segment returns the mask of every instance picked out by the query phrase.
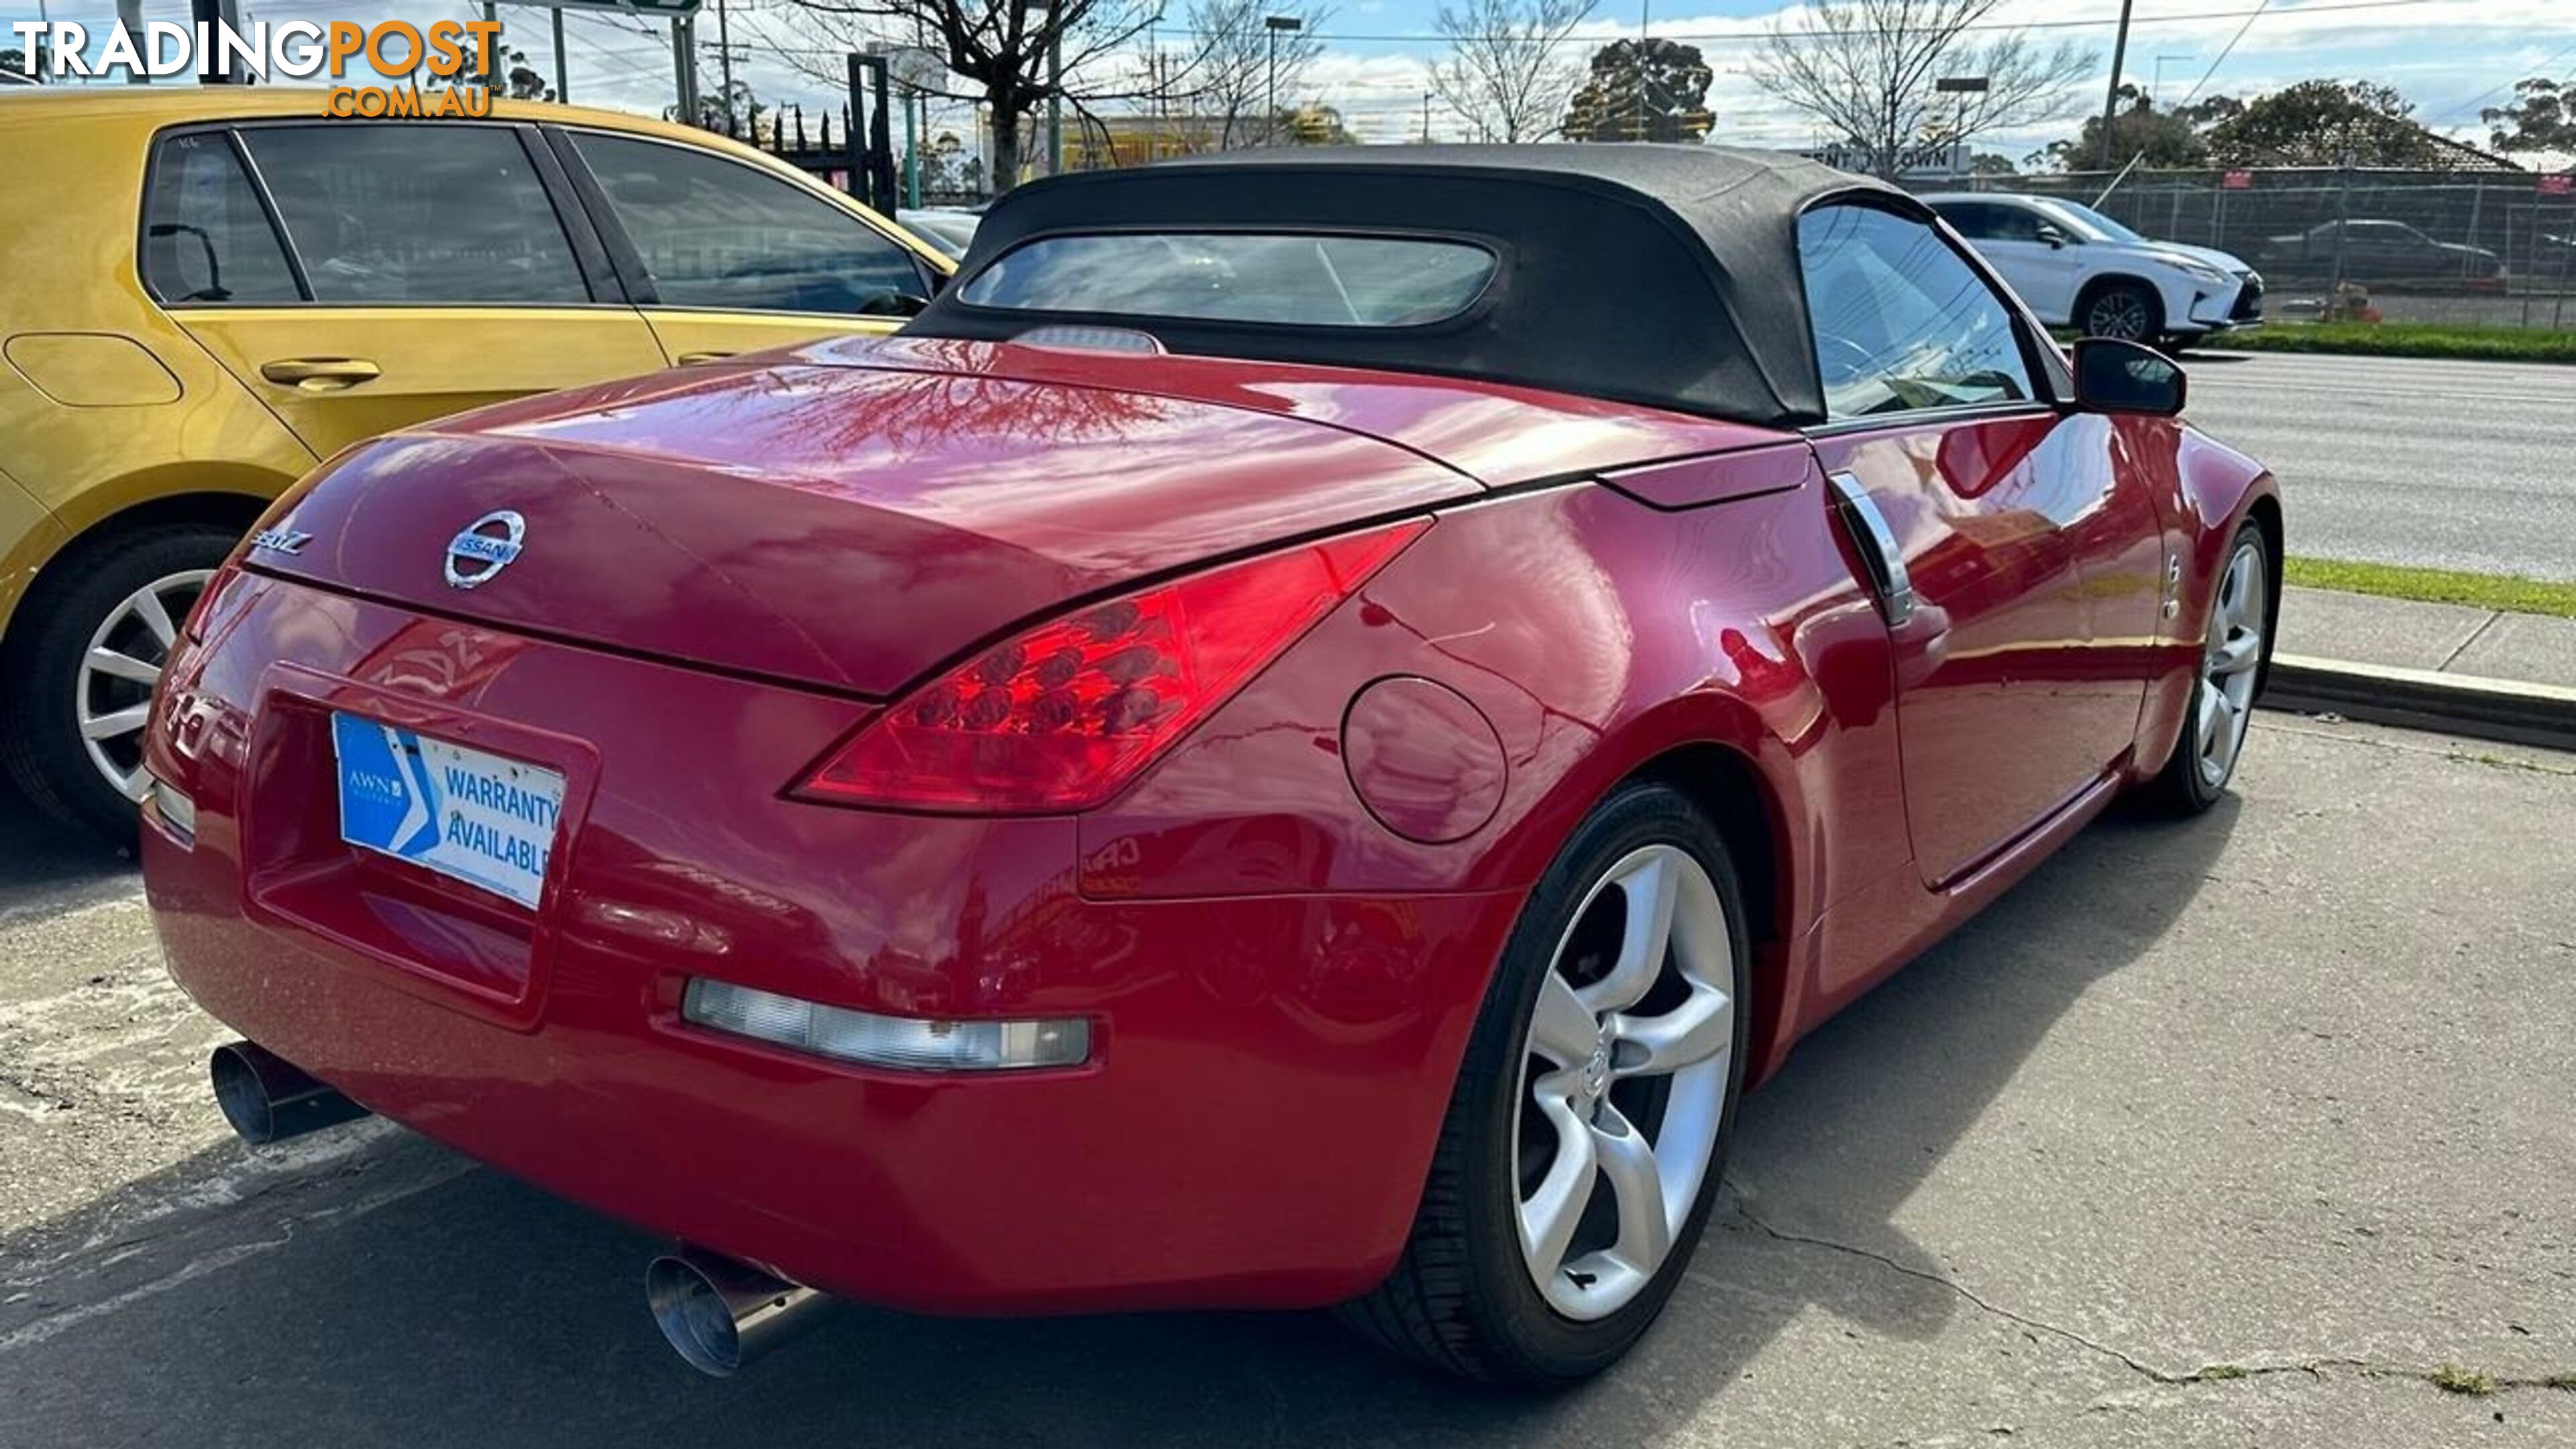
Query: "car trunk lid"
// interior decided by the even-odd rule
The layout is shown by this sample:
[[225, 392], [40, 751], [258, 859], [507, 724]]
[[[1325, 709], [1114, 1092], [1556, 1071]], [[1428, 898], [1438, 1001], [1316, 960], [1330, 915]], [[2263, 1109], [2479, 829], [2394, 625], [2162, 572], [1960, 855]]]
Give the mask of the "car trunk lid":
[[1406, 449], [1321, 421], [1115, 388], [941, 373], [791, 365], [667, 374], [484, 411], [367, 445], [339, 462], [272, 533], [309, 535], [298, 548], [253, 547], [251, 566], [363, 596], [633, 653], [881, 698], [963, 649], [1068, 602], [1197, 562], [1478, 494], [1475, 480]]

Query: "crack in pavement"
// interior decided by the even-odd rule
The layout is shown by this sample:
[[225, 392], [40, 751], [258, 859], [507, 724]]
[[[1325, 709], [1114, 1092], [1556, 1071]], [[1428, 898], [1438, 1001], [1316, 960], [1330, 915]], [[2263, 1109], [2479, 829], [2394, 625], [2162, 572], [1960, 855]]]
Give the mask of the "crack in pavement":
[[[172, 1271], [96, 1299], [71, 1304], [33, 1318], [0, 1335], [0, 1355], [41, 1343], [83, 1322], [112, 1313], [248, 1259], [289, 1245], [300, 1233], [358, 1219], [468, 1173], [473, 1164], [455, 1158], [409, 1180], [397, 1180], [344, 1201], [325, 1204], [308, 1211], [281, 1213], [266, 1227], [274, 1234], [223, 1246], [194, 1257]], [[135, 1256], [125, 1242], [111, 1249], [106, 1266]], [[270, 1187], [240, 1200], [244, 1204], [257, 1203], [277, 1189]], [[126, 1241], [139, 1247], [165, 1235], [153, 1232]], [[298, 1184], [282, 1183], [276, 1186], [314, 1186], [330, 1178]], [[356, 1169], [344, 1169], [333, 1178], [354, 1177]]]
[[[235, 1159], [212, 1174], [103, 1203], [90, 1223], [70, 1222], [7, 1244], [8, 1271], [0, 1276], [0, 1357], [288, 1244], [305, 1232], [350, 1222], [466, 1174], [474, 1165], [461, 1157], [400, 1158], [377, 1151], [405, 1137], [384, 1123], [363, 1123]], [[213, 1246], [206, 1240], [227, 1236], [247, 1239]]]
[[2348, 1370], [2368, 1377], [2412, 1379], [2470, 1399], [2516, 1390], [2576, 1391], [2576, 1374], [2559, 1373], [2536, 1377], [2484, 1375], [2491, 1388], [2468, 1392], [2450, 1386], [2455, 1367], [2418, 1368], [2359, 1358], [2320, 1356], [2284, 1362], [2241, 1364], [2224, 1360], [2182, 1373], [2159, 1367], [2131, 1353], [2069, 1329], [2005, 1308], [1947, 1275], [1909, 1266], [1872, 1249], [1779, 1229], [1755, 1214], [1740, 1192], [1734, 1195], [1733, 1208], [1741, 1220], [1776, 1241], [1824, 1249], [1866, 1260], [1910, 1278], [1937, 1285], [1992, 1316], [2056, 1338], [2115, 1361], [2158, 1386], [2192, 1385], [2299, 1373], [2322, 1380], [2327, 1370]]

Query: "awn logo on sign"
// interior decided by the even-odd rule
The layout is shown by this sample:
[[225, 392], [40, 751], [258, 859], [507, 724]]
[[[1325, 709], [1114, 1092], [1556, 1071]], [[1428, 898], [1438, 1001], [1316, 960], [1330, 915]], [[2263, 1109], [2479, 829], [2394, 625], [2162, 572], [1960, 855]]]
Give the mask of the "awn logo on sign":
[[77, 21], [14, 21], [7, 27], [33, 78], [42, 64], [55, 80], [101, 78], [133, 80], [194, 75], [197, 79], [304, 80], [325, 77], [337, 82], [326, 97], [326, 112], [334, 117], [488, 117], [496, 42], [502, 27], [498, 20], [440, 20], [424, 26], [396, 20], [367, 25], [347, 21], [145, 22], [138, 31], [110, 25], [93, 47], [92, 28]]

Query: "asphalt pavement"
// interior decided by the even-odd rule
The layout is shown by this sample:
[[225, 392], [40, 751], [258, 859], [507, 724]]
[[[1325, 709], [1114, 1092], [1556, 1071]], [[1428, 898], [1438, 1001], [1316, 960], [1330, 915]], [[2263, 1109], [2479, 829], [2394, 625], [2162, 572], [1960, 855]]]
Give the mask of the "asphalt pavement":
[[2291, 552], [2303, 555], [2576, 581], [2576, 370], [2576, 366], [2316, 355], [2228, 353], [2197, 351], [2185, 357], [2190, 389], [2189, 419], [2212, 435], [2267, 462], [2283, 481]]
[[[1748, 1100], [1714, 1225], [1667, 1317], [1630, 1360], [1595, 1384], [1551, 1399], [1481, 1393], [1382, 1360], [1314, 1315], [1145, 1316], [1030, 1322], [947, 1322], [854, 1310], [728, 1382], [696, 1378], [663, 1348], [640, 1302], [648, 1239], [374, 1122], [256, 1156], [227, 1141], [198, 1080], [201, 1047], [223, 1035], [167, 986], [129, 872], [0, 813], [0, 1434], [8, 1449], [104, 1445], [516, 1446], [1466, 1444], [2560, 1446], [2576, 1441], [2576, 1393], [2546, 1383], [2576, 1372], [2576, 1118], [2576, 917], [2576, 764], [2568, 757], [2265, 715], [2232, 800], [2194, 823], [2106, 819], [1958, 935], [1806, 1041], [1782, 1076]], [[2497, 1381], [2489, 1395], [2436, 1388], [2445, 1365]]]

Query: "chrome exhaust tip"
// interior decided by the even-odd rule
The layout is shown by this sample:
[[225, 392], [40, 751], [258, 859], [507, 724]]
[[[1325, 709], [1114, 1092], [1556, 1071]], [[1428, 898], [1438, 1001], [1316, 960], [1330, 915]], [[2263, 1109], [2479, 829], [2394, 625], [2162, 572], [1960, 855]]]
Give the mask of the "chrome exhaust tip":
[[218, 1104], [229, 1124], [244, 1142], [255, 1147], [273, 1144], [368, 1115], [367, 1109], [283, 1059], [250, 1042], [240, 1041], [215, 1048], [210, 1059], [210, 1081]]
[[685, 1244], [671, 1253], [658, 1256], [648, 1265], [645, 1284], [649, 1308], [670, 1346], [692, 1367], [713, 1377], [729, 1377], [744, 1364], [811, 1327], [833, 1300], [817, 1290], [787, 1281], [753, 1265]]

